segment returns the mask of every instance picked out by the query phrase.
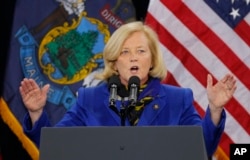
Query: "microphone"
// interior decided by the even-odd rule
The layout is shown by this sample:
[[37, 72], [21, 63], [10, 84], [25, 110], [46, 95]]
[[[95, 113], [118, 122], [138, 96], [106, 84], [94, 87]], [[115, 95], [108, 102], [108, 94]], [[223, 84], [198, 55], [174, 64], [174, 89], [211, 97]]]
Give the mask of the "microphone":
[[110, 94], [109, 101], [110, 107], [115, 107], [115, 102], [117, 98], [117, 92], [120, 86], [121, 86], [120, 77], [119, 79], [118, 75], [112, 75], [114, 76], [110, 77], [109, 82], [109, 86]]
[[130, 77], [128, 84], [128, 88], [130, 93], [129, 96], [129, 100], [131, 105], [134, 106], [135, 106], [137, 99], [138, 92], [140, 83], [140, 81], [139, 77], [135, 76], [131, 76], [133, 77]]

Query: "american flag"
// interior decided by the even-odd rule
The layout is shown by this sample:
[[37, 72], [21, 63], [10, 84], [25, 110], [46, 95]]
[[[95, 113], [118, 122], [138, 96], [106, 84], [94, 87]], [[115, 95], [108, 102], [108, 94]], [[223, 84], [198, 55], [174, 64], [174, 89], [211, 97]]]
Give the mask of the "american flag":
[[151, 0], [149, 6], [145, 22], [153, 27], [158, 34], [161, 42], [161, 46], [168, 71], [168, 76], [164, 82], [184, 87], [189, 87], [194, 91], [195, 105], [199, 113], [203, 116], [208, 104], [206, 92], [206, 82], [207, 74], [211, 73], [215, 82], [221, 79], [227, 73], [231, 73], [237, 78], [237, 89], [233, 97], [225, 107], [227, 116], [225, 129], [218, 148], [213, 157], [215, 159], [229, 159], [230, 144], [235, 143], [250, 143], [250, 46], [250, 0], [187, 0], [183, 1], [179, 0]]

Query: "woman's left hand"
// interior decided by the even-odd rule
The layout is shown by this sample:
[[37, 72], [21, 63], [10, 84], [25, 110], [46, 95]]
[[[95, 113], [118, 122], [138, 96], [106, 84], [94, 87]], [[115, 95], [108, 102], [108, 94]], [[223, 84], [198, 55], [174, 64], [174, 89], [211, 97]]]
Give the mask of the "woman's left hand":
[[237, 87], [236, 86], [236, 80], [232, 74], [227, 74], [220, 80], [214, 85], [213, 84], [212, 76], [209, 73], [207, 76], [207, 93], [209, 104], [210, 109], [213, 122], [216, 124], [219, 122], [221, 113], [224, 107], [233, 96], [234, 93]]

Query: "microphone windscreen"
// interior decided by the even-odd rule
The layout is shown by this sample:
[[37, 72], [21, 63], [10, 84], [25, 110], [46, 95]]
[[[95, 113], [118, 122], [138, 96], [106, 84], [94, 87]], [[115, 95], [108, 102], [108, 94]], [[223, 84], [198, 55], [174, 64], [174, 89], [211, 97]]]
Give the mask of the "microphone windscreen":
[[110, 77], [108, 83], [110, 89], [111, 85], [113, 85], [113, 84], [117, 85], [118, 88], [121, 84], [121, 83], [120, 79], [118, 75], [114, 75]]
[[138, 76], [131, 76], [129, 80], [128, 85], [128, 86], [130, 90], [130, 86], [133, 84], [135, 84], [138, 88], [140, 84], [140, 80]]

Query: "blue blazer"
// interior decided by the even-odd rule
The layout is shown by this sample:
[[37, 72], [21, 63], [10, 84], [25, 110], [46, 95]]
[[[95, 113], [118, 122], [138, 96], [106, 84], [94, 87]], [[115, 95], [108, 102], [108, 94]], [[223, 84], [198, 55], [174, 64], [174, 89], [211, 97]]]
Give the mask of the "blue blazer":
[[[204, 135], [204, 138], [208, 155], [211, 156], [217, 148], [220, 138], [224, 130], [225, 122], [225, 111], [222, 112], [222, 118], [218, 126], [215, 126], [211, 120], [209, 107], [207, 110], [203, 120], [195, 109], [192, 90], [188, 88], [182, 88], [164, 84], [160, 84], [160, 81], [159, 84], [154, 86], [154, 99], [144, 109], [137, 125], [138, 126], [145, 126], [188, 125], [195, 125], [202, 126]], [[121, 126], [121, 119], [113, 110], [109, 108], [109, 92], [107, 82], [95, 87], [83, 88], [83, 87], [78, 90], [78, 96], [76, 104], [69, 109], [64, 116], [55, 126]], [[35, 124], [32, 128], [30, 125], [30, 116], [27, 114], [24, 121], [24, 131], [39, 147], [39, 142], [41, 127], [46, 126], [51, 126], [48, 117], [45, 111], [44, 111], [40, 119]], [[120, 101], [116, 101], [116, 105], [119, 109], [121, 105]], [[125, 125], [130, 125], [127, 119]]]

